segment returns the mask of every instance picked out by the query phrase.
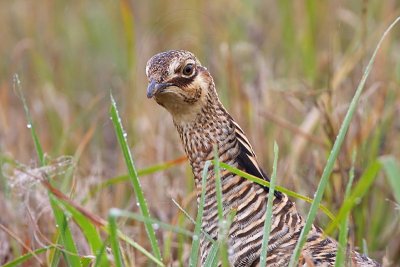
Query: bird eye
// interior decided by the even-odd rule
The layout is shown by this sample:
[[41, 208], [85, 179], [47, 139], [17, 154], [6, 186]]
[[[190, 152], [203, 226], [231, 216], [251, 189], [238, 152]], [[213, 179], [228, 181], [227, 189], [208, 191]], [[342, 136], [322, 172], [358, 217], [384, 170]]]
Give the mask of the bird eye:
[[190, 63], [188, 64], [183, 68], [182, 73], [184, 75], [188, 76], [192, 74], [194, 70], [194, 65]]

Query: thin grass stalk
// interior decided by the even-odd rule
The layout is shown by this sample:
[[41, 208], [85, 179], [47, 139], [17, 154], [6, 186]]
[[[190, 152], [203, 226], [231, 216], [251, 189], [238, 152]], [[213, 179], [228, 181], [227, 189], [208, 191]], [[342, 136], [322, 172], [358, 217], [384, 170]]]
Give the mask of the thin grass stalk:
[[216, 192], [217, 206], [219, 223], [218, 234], [218, 242], [220, 243], [219, 248], [219, 253], [222, 264], [223, 267], [228, 267], [229, 265], [227, 243], [226, 241], [227, 237], [227, 233], [229, 230], [228, 222], [224, 217], [223, 205], [222, 200], [222, 186], [220, 174], [220, 165], [217, 147], [215, 145], [214, 150], [214, 170], [215, 180]]
[[[127, 143], [126, 133], [124, 132], [120, 116], [119, 115], [116, 103], [111, 93], [110, 95], [111, 101], [111, 106], [110, 113], [118, 141], [122, 150], [128, 171], [135, 193], [137, 201], [142, 214], [146, 218], [151, 218], [149, 210], [142, 190], [136, 169], [134, 165], [133, 158]], [[146, 231], [152, 248], [153, 252], [158, 260], [162, 261], [161, 253], [158, 244], [157, 240], [153, 226], [150, 222], [144, 222]]]
[[[173, 202], [183, 214], [193, 225], [196, 225], [196, 222], [184, 208], [180, 205], [179, 204], [175, 199], [172, 199]], [[201, 233], [210, 241], [213, 243], [216, 243], [214, 239], [206, 232], [204, 230], [200, 228]]]
[[335, 162], [345, 137], [351, 121], [367, 79], [370, 73], [378, 51], [384, 39], [394, 26], [400, 21], [400, 17], [397, 17], [383, 34], [376, 47], [371, 58], [361, 79], [354, 96], [351, 102], [332, 149], [327, 161], [327, 163], [325, 167], [312, 204], [308, 213], [305, 224], [301, 232], [297, 243], [289, 264], [290, 267], [296, 266], [299, 259], [302, 248], [306, 242], [307, 236], [311, 228], [317, 212], [318, 211], [318, 207], [321, 201]]
[[202, 220], [205, 200], [206, 182], [209, 167], [211, 163], [210, 161], [207, 161], [204, 166], [202, 174], [202, 188], [199, 205], [198, 204], [198, 209], [195, 227], [194, 234], [192, 240], [192, 245], [189, 262], [189, 266], [192, 267], [197, 266], [198, 260], [199, 251], [200, 239]]
[[[345, 266], [347, 246], [348, 224], [349, 226], [349, 213], [341, 222], [340, 227], [338, 245], [338, 249], [335, 262], [335, 267], [338, 267]], [[352, 156], [352, 164], [351, 168], [349, 172], [349, 180], [347, 184], [345, 192], [344, 199], [346, 199], [350, 196], [351, 188], [353, 183], [354, 177], [354, 168], [356, 156], [356, 152], [355, 150]]]
[[268, 195], [266, 215], [265, 216], [265, 220], [263, 230], [264, 235], [263, 236], [261, 251], [260, 260], [260, 266], [266, 266], [267, 259], [267, 255], [268, 251], [267, 251], [270, 233], [272, 220], [272, 210], [274, 195], [276, 180], [277, 165], [279, 150], [278, 146], [276, 142], [274, 142], [274, 156], [273, 169], [271, 177]]
[[111, 208], [109, 212], [108, 218], [109, 226], [108, 224], [111, 248], [113, 253], [115, 266], [118, 267], [122, 267], [124, 266], [120, 249], [120, 246], [118, 240], [118, 236], [117, 231], [118, 233], [116, 222], [116, 217], [119, 217], [120, 213], [118, 209]]
[[216, 189], [216, 195], [217, 201], [218, 215], [219, 221], [222, 221], [223, 219], [223, 213], [222, 194], [222, 189], [220, 173], [220, 165], [217, 147], [215, 145], [214, 150], [214, 162], [213, 160], [214, 166], [215, 181]]
[[382, 168], [381, 163], [377, 160], [376, 160], [370, 164], [362, 175], [352, 191], [349, 197], [345, 199], [343, 204], [340, 209], [336, 217], [328, 226], [325, 231], [326, 234], [331, 234], [333, 230], [337, 228], [339, 224], [347, 215], [350, 211], [369, 189], [374, 181], [376, 176], [381, 169]]

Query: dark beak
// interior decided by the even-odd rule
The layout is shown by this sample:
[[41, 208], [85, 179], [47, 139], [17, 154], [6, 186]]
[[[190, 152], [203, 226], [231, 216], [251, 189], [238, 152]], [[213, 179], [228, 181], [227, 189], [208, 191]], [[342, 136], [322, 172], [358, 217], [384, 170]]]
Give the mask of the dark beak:
[[156, 94], [166, 88], [173, 85], [172, 83], [158, 83], [154, 80], [152, 79], [149, 84], [147, 88], [147, 97], [150, 98], [151, 98]]

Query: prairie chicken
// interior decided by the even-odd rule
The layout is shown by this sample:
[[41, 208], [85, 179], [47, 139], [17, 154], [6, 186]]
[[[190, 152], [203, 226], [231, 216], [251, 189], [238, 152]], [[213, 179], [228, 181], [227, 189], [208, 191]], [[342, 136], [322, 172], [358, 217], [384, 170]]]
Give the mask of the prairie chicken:
[[[218, 98], [213, 78], [192, 53], [181, 50], [173, 50], [157, 54], [148, 61], [146, 68], [146, 72], [149, 82], [147, 90], [147, 98], [153, 98], [172, 115], [173, 121], [179, 134], [192, 168], [196, 185], [198, 196], [201, 192], [201, 174], [206, 161], [213, 159], [213, 146], [217, 147], [219, 160], [260, 178], [268, 180], [267, 176], [260, 167], [251, 145], [243, 131], [226, 110]], [[268, 193], [268, 188], [252, 182], [226, 171], [221, 173], [224, 215], [232, 209], [237, 209], [236, 214], [229, 231], [229, 261], [232, 266], [259, 266]], [[274, 194], [272, 223], [268, 251], [267, 266], [287, 266], [305, 221], [297, 211], [294, 203], [284, 194], [279, 191]], [[314, 266], [334, 266], [338, 243], [334, 240], [325, 236], [318, 227], [313, 226], [302, 252], [302, 264]], [[202, 227], [212, 238], [217, 239], [218, 235], [218, 216], [214, 173], [211, 167], [208, 173], [206, 185], [206, 196]], [[349, 259], [348, 264], [354, 266], [380, 266], [376, 262], [350, 249], [347, 253]], [[202, 266], [211, 248], [211, 243], [203, 235], [200, 246]]]

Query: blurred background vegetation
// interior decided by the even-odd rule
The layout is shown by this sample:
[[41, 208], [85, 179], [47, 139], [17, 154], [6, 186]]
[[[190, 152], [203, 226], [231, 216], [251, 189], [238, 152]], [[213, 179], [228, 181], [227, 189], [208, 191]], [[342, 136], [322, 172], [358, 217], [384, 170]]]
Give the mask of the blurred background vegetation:
[[[13, 74], [18, 74], [39, 139], [50, 162], [64, 155], [72, 155], [74, 162], [73, 173], [54, 179], [53, 184], [73, 200], [104, 219], [112, 206], [137, 212], [136, 202], [129, 182], [116, 180], [97, 190], [99, 185], [108, 180], [127, 173], [109, 116], [110, 90], [117, 100], [136, 165], [139, 169], [180, 158], [183, 151], [169, 115], [153, 101], [146, 99], [145, 63], [154, 53], [171, 49], [192, 50], [213, 75], [222, 101], [248, 135], [266, 172], [271, 173], [274, 139], [280, 146], [278, 184], [312, 197], [341, 122], [371, 54], [384, 30], [400, 13], [400, 2], [396, 0], [322, 1], [305, 0], [205, 1], [122, 1], [2, 0], [0, 6], [0, 222], [0, 265], [28, 251], [16, 238], [33, 250], [54, 242], [56, 227], [45, 188], [16, 173], [16, 169], [39, 167], [38, 161], [19, 94], [13, 83]], [[342, 203], [353, 151], [357, 150], [355, 181], [371, 163], [384, 154], [400, 158], [400, 31], [398, 25], [385, 42], [377, 58], [323, 201], [335, 214]], [[384, 174], [380, 173], [369, 191], [352, 212], [350, 227], [350, 243], [378, 260], [394, 266], [400, 264], [399, 204], [395, 200], [393, 191]], [[189, 229], [193, 228], [173, 203], [173, 198], [195, 217], [196, 204], [190, 167], [186, 163], [178, 164], [167, 170], [141, 177], [142, 186], [153, 217]], [[178, 236], [167, 231], [157, 230], [157, 235], [165, 253], [164, 262], [185, 266], [190, 239]], [[145, 247], [150, 248], [141, 222], [118, 221], [122, 231]], [[146, 257], [129, 247], [123, 246], [124, 252], [135, 266], [151, 265]], [[78, 228], [70, 224], [80, 255], [90, 254], [88, 247]], [[44, 254], [25, 265], [32, 266], [46, 263]], [[322, 228], [328, 224], [328, 218], [321, 214], [317, 221]], [[310, 205], [298, 201], [299, 208], [305, 215]]]

